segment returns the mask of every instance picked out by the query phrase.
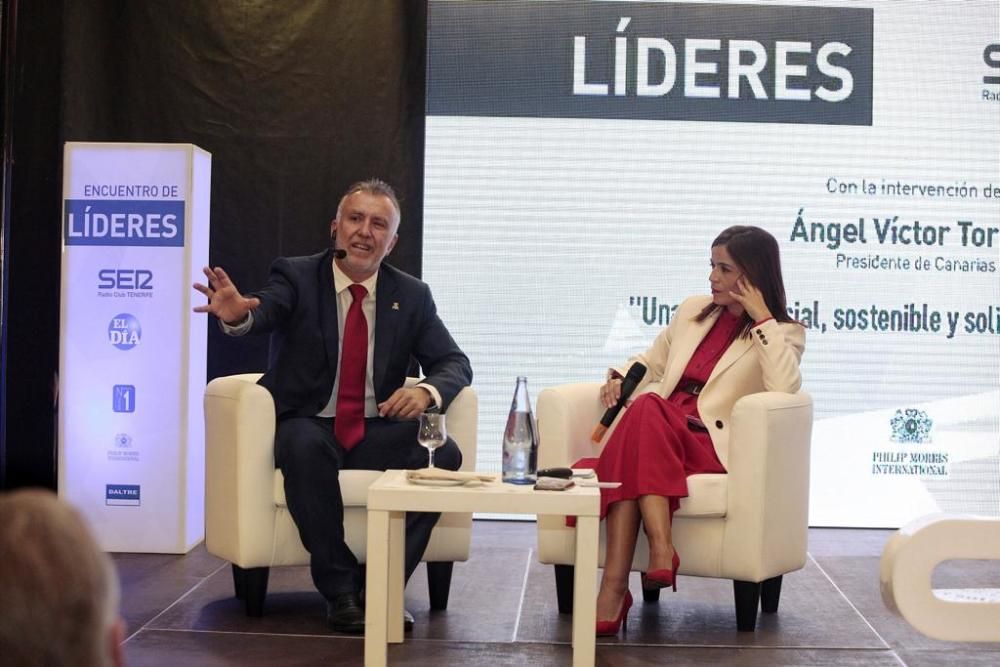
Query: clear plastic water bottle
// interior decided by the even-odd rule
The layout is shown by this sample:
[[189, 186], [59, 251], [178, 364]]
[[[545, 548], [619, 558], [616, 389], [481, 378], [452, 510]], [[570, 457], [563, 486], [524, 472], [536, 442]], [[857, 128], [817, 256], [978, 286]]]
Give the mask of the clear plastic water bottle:
[[520, 375], [517, 379], [515, 391], [503, 438], [503, 468], [502, 478], [504, 482], [518, 484], [534, 484], [536, 480], [538, 443], [537, 428], [533, 415], [527, 388], [527, 378]]

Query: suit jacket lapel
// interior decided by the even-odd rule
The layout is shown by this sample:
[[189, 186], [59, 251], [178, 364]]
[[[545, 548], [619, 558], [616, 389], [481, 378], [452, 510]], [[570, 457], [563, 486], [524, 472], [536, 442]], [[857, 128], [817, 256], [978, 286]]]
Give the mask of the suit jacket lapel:
[[670, 363], [665, 372], [662, 390], [664, 396], [669, 395], [680, 380], [687, 365], [697, 347], [716, 321], [718, 314], [714, 314], [701, 322], [691, 321], [688, 326], [684, 327], [682, 334], [672, 342], [670, 353]]
[[753, 344], [750, 338], [743, 338], [737, 337], [730, 345], [716, 364], [710, 375], [706, 385], [712, 382], [722, 373], [750, 350]]
[[376, 290], [376, 306], [373, 366], [373, 380], [376, 396], [381, 396], [379, 389], [383, 381], [394, 344], [400, 314], [396, 281], [389, 271], [383, 268], [379, 274]]
[[318, 273], [318, 294], [321, 330], [323, 334], [329, 368], [332, 376], [336, 373], [338, 361], [339, 334], [337, 296], [334, 287], [332, 265], [332, 258], [328, 251], [322, 258]]

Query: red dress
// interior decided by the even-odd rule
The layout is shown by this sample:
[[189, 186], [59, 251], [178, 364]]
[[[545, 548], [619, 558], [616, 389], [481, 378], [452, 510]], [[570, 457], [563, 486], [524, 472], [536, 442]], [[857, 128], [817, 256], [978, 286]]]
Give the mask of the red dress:
[[601, 489], [601, 517], [606, 516], [608, 505], [619, 501], [635, 499], [643, 495], [657, 495], [669, 498], [671, 517], [679, 504], [679, 499], [688, 496], [687, 475], [701, 473], [726, 473], [716, 454], [709, 433], [689, 424], [689, 416], [700, 422], [697, 406], [697, 395], [683, 389], [704, 385], [714, 367], [740, 330], [743, 320], [724, 309], [689, 361], [676, 389], [666, 399], [650, 392], [635, 399], [626, 412], [598, 458], [582, 459], [573, 465], [577, 468], [594, 468], [600, 481], [617, 481], [623, 483], [618, 489]]

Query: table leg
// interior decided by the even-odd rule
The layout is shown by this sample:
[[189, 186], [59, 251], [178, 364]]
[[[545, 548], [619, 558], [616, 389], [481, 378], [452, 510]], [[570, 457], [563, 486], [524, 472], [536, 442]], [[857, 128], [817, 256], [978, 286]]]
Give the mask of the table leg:
[[599, 543], [599, 517], [577, 517], [574, 586], [573, 626], [572, 636], [574, 667], [592, 667], [595, 662], [596, 587], [596, 579]]
[[364, 645], [366, 667], [385, 667], [387, 660], [388, 581], [390, 557], [390, 512], [369, 510], [367, 515], [366, 600]]
[[388, 597], [387, 618], [388, 643], [403, 643], [403, 621], [405, 541], [405, 512], [390, 512], [389, 519]]

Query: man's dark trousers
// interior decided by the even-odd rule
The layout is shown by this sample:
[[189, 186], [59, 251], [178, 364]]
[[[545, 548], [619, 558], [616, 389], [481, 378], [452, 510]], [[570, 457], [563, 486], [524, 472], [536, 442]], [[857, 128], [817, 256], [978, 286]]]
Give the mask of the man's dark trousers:
[[[344, 509], [339, 483], [339, 471], [345, 469], [385, 470], [390, 469], [419, 469], [427, 466], [428, 453], [416, 440], [418, 422], [414, 420], [366, 419], [366, 437], [348, 452], [333, 437], [332, 419], [316, 417], [289, 417], [278, 422], [275, 439], [275, 460], [284, 477], [284, 488], [287, 506], [298, 528], [302, 542], [311, 555], [311, 573], [317, 589], [328, 601], [341, 594], [360, 591], [363, 583], [357, 560], [344, 541]], [[422, 557], [440, 513], [411, 513], [406, 514], [405, 576], [407, 581]], [[457, 445], [451, 438], [434, 452], [435, 467], [457, 471], [463, 458]]]

